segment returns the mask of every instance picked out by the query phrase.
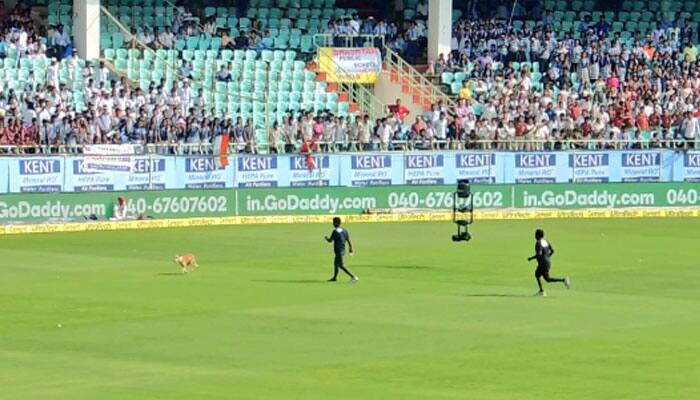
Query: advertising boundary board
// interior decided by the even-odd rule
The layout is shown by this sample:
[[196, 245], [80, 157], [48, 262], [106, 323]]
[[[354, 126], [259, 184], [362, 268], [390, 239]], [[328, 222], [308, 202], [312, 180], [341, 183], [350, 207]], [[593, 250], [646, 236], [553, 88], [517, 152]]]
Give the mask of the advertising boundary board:
[[90, 158], [75, 156], [21, 156], [0, 158], [0, 193], [118, 192], [129, 190], [214, 189], [242, 188], [329, 187], [361, 187], [395, 185], [420, 185], [427, 186], [456, 184], [458, 179], [469, 179], [472, 183], [519, 184], [691, 182], [700, 183], [700, 150], [678, 151], [655, 149], [653, 150], [528, 152], [524, 153], [477, 151], [427, 151], [314, 154], [312, 165], [307, 165], [306, 157], [298, 154], [268, 155], [230, 155], [226, 166], [218, 157], [210, 155], [182, 155], [178, 156], [148, 155], [130, 156], [127, 171], [124, 156], [97, 169], [89, 165]]
[[[451, 217], [454, 185], [397, 185], [359, 188], [338, 187], [263, 188], [192, 190], [23, 194], [1, 195], [0, 201], [0, 229], [3, 233], [44, 232], [83, 230], [119, 229], [259, 223], [295, 223], [327, 221], [330, 216], [343, 215], [351, 221], [421, 221], [446, 220]], [[697, 217], [700, 211], [700, 183], [638, 183], [479, 185], [472, 186], [477, 219], [651, 217]], [[127, 214], [133, 221], [109, 221], [117, 195], [127, 196]]]

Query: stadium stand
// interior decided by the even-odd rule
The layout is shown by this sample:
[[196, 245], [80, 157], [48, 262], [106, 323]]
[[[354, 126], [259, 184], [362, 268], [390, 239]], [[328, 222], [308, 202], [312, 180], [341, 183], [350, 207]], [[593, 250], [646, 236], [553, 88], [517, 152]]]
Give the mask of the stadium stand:
[[[490, 2], [455, 2], [452, 51], [424, 65], [426, 1], [407, 0], [392, 19], [355, 2], [356, 7], [337, 7], [334, 0], [253, 0], [246, 8], [177, 6], [166, 0], [121, 0], [107, 3], [102, 17], [102, 60], [82, 60], [71, 53], [71, 0], [48, 3], [45, 26], [28, 18], [28, 10], [19, 7], [10, 14], [2, 44], [2, 132], [0, 143], [5, 151], [75, 151], [81, 144], [97, 142], [132, 142], [165, 145], [192, 144], [190, 151], [209, 151], [207, 146], [217, 134], [228, 133], [238, 150], [252, 152], [295, 151], [304, 139], [333, 143], [320, 149], [465, 148], [490, 148], [524, 150], [548, 148], [697, 147], [700, 136], [698, 121], [700, 74], [696, 44], [700, 9], [695, 2], [665, 1], [659, 2], [623, 1], [616, 10], [597, 9], [594, 1], [533, 1], [522, 4], [495, 0]], [[420, 101], [426, 113], [407, 117], [376, 106], [370, 120], [346, 91], [317, 72], [312, 61], [317, 45], [367, 46], [367, 39], [383, 48], [387, 60], [403, 56], [437, 86], [430, 91], [443, 90], [452, 98], [434, 105]]]

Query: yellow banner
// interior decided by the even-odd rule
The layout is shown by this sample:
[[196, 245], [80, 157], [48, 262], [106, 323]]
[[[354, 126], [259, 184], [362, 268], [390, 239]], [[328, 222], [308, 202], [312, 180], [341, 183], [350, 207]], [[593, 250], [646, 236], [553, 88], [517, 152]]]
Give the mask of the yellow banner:
[[378, 48], [319, 48], [319, 71], [326, 73], [327, 81], [331, 82], [372, 84], [376, 82], [382, 67], [382, 62], [381, 53]]
[[[325, 223], [331, 220], [333, 216], [321, 215], [310, 215], [306, 216], [262, 216], [240, 217], [219, 217], [129, 221], [114, 221], [25, 225], [10, 225], [0, 226], [0, 235], [35, 233], [102, 231], [154, 228], [177, 228], [182, 227], [261, 224]], [[700, 209], [646, 209], [602, 210], [598, 209], [576, 210], [481, 211], [475, 211], [475, 220], [557, 219], [566, 218], [572, 219], [587, 218], [637, 218], [700, 217]], [[452, 221], [452, 212], [420, 212], [422, 213], [355, 215], [340, 216], [347, 222], [359, 223], [364, 222], [405, 222], [428, 221]]]

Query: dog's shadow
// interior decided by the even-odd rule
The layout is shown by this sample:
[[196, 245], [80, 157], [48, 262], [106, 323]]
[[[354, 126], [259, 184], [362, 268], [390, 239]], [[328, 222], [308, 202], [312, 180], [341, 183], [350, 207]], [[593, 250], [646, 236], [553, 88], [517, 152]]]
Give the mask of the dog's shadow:
[[180, 272], [162, 272], [164, 273], [159, 273], [155, 275], [157, 276], [182, 276], [187, 275]]

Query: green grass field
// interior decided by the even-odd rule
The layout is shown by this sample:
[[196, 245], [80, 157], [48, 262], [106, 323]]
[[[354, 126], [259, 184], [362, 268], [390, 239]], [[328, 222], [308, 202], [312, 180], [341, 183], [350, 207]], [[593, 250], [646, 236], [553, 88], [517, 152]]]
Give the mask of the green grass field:
[[[324, 282], [331, 275], [332, 247], [321, 239], [331, 231], [330, 225], [275, 225], [11, 236], [0, 239], [0, 399], [190, 399], [403, 399], [472, 399], [476, 400], [609, 399], [700, 399], [700, 251], [698, 245], [700, 220], [566, 220], [478, 222], [474, 227], [474, 239], [467, 244], [450, 242], [451, 223], [357, 224], [348, 226], [358, 253], [347, 264], [362, 278], [358, 284]], [[547, 298], [535, 298], [534, 264], [525, 261], [533, 252], [533, 229], [542, 226], [558, 251], [553, 260], [553, 275], [572, 275], [573, 289], [549, 285]], [[171, 260], [175, 253], [191, 251], [197, 255], [202, 268], [184, 277]]]

